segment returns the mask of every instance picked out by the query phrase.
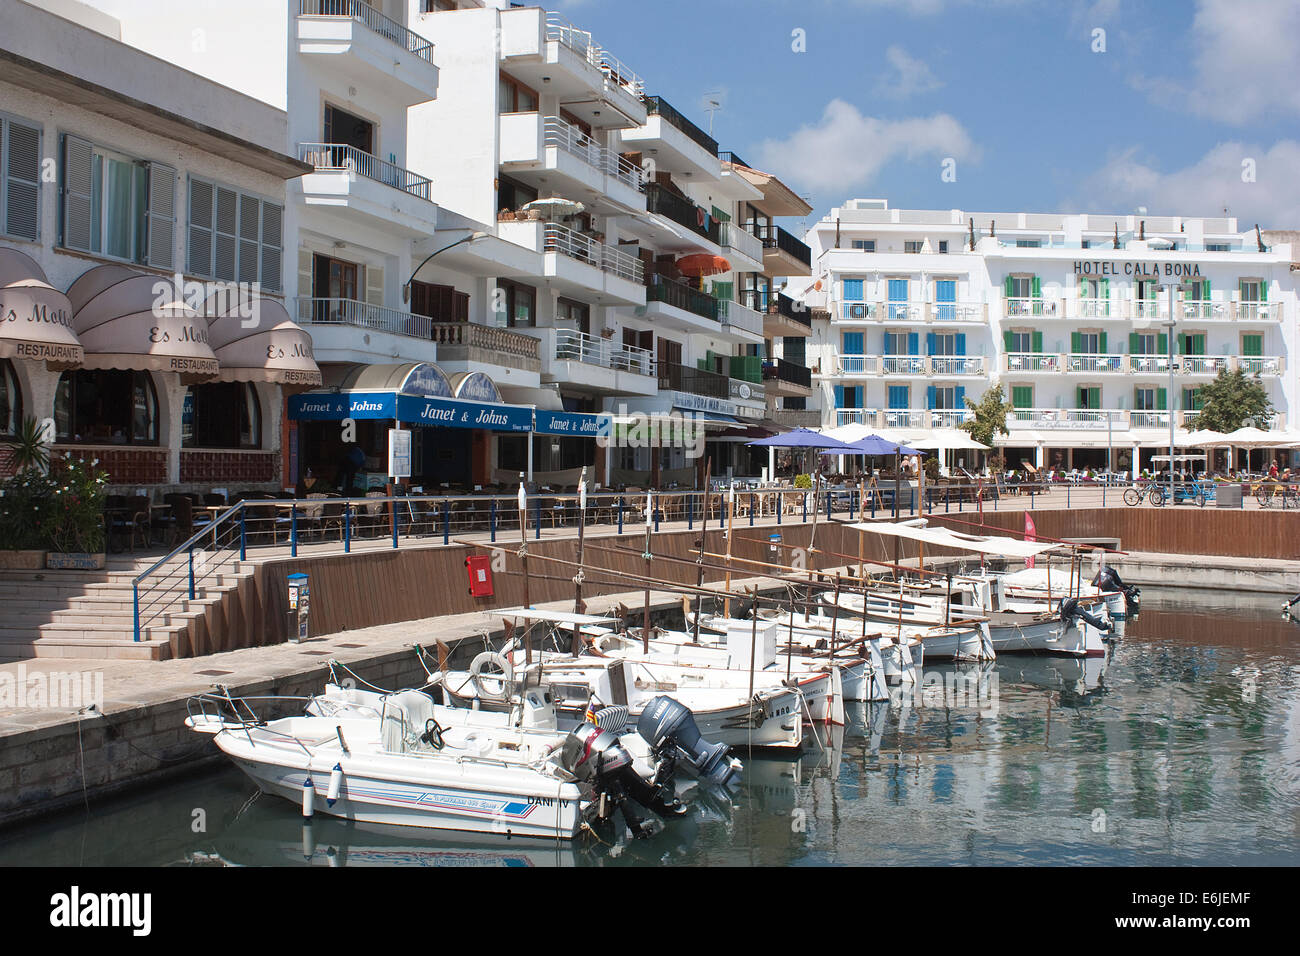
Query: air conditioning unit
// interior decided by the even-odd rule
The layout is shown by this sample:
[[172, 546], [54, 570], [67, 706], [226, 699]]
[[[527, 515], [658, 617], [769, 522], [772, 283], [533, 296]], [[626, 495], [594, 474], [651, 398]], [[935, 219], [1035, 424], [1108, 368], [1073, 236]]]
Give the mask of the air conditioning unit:
[[854, 305], [850, 305], [849, 309], [850, 317], [857, 319], [863, 319], [867, 318], [867, 306], [864, 304], [856, 304]]

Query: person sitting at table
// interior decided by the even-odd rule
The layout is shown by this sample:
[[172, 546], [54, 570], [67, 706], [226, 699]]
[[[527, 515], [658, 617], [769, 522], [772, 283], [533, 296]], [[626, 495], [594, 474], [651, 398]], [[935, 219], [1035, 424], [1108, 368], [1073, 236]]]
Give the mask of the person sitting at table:
[[1268, 476], [1270, 480], [1277, 480], [1279, 472], [1277, 459], [1273, 459], [1268, 471]]

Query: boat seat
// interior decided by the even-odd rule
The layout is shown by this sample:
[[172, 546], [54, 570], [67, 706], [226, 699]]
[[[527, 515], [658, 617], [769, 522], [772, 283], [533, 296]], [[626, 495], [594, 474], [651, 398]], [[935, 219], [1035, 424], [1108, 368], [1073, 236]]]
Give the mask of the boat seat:
[[427, 721], [434, 718], [434, 703], [428, 695], [415, 690], [397, 692], [385, 699], [381, 723], [381, 742], [384, 750], [394, 753], [405, 753], [427, 748], [418, 740], [426, 726]]

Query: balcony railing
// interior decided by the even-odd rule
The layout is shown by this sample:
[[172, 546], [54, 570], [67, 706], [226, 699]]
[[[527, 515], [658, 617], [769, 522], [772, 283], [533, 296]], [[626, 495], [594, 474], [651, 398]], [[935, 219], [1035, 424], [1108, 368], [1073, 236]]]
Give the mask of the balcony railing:
[[730, 393], [730, 380], [728, 376], [710, 371], [672, 363], [658, 363], [659, 388], [685, 392], [712, 398], [727, 399]]
[[934, 321], [943, 322], [983, 322], [985, 318], [983, 303], [970, 301], [960, 302], [935, 302], [928, 305], [929, 315]]
[[760, 240], [732, 222], [721, 222], [719, 232], [720, 244], [726, 249], [732, 249], [756, 262], [762, 262], [763, 248]]
[[774, 303], [769, 304], [769, 312], [773, 312], [802, 325], [811, 328], [811, 312], [800, 303], [783, 293], [778, 292]]
[[736, 302], [724, 299], [717, 299], [719, 321], [724, 325], [760, 336], [763, 332], [763, 316], [756, 311]]
[[860, 321], [874, 321], [880, 319], [882, 312], [882, 307], [880, 303], [858, 302], [844, 302], [836, 316], [835, 321], [855, 322]]
[[1217, 375], [1218, 371], [1225, 370], [1229, 367], [1231, 359], [1227, 356], [1183, 355], [1176, 357], [1176, 363], [1183, 374]]
[[732, 151], [720, 151], [717, 156], [721, 162], [739, 166], [743, 166], [747, 168], [753, 168], [749, 164]]
[[392, 333], [426, 340], [430, 340], [433, 320], [429, 317], [382, 307], [351, 299], [299, 297], [297, 301], [298, 310], [297, 321], [301, 324], [324, 325], [345, 325]]
[[430, 180], [351, 146], [340, 144], [299, 144], [299, 158], [319, 171], [347, 171], [384, 184], [426, 200], [430, 199]]
[[1061, 369], [1060, 356], [1046, 353], [1007, 353], [1005, 357], [1006, 363], [1007, 372], [1055, 372]]
[[1242, 301], [1235, 304], [1235, 314], [1237, 319], [1250, 321], [1259, 320], [1277, 320], [1282, 318], [1282, 303], [1275, 303], [1256, 301]]
[[765, 382], [771, 380], [779, 381], [806, 388], [811, 388], [811, 370], [805, 366], [781, 359], [765, 362], [763, 366], [763, 378]]
[[1153, 320], [1167, 317], [1167, 308], [1162, 310], [1159, 300], [1138, 299], [1133, 301], [1133, 318], [1140, 320]]
[[496, 327], [466, 322], [441, 323], [436, 321], [430, 328], [430, 336], [439, 346], [460, 347], [533, 359], [538, 359], [538, 340], [532, 336]]
[[715, 140], [674, 108], [660, 96], [647, 96], [645, 100], [647, 113], [659, 115], [666, 122], [673, 126], [703, 148], [712, 156], [718, 154], [718, 144]]
[[1129, 419], [1128, 423], [1130, 428], [1169, 428], [1169, 411], [1134, 410], [1129, 413]]
[[546, 16], [546, 40], [557, 42], [570, 49], [592, 66], [601, 71], [609, 82], [620, 87], [628, 94], [640, 101], [644, 96], [644, 83], [641, 78], [593, 40], [591, 33], [578, 29], [562, 17], [549, 12]]
[[616, 177], [631, 188], [639, 190], [644, 186], [644, 175], [642, 169], [611, 150], [601, 145], [578, 128], [557, 117], [546, 117], [544, 123], [544, 146], [558, 148], [577, 158], [599, 172]]
[[924, 321], [925, 308], [923, 303], [914, 303], [906, 301], [887, 301], [885, 305], [885, 319], [895, 321], [920, 322]]
[[646, 301], [662, 302], [714, 321], [719, 321], [719, 311], [718, 300], [711, 295], [656, 273], [650, 273], [646, 279]]
[[643, 263], [638, 259], [557, 223], [547, 223], [544, 230], [543, 251], [558, 253], [629, 281], [640, 284], [643, 280]]
[[926, 357], [917, 355], [887, 355], [881, 357], [880, 362], [881, 371], [885, 374], [924, 374], [926, 370]]
[[1130, 354], [1129, 359], [1130, 370], [1135, 373], [1143, 374], [1158, 373], [1167, 374], [1169, 367], [1169, 358], [1164, 355], [1146, 355]]
[[365, 0], [299, 0], [299, 14], [303, 16], [337, 17], [351, 19], [361, 23], [369, 29], [429, 63], [433, 63], [433, 43], [386, 16]]
[[1008, 428], [1023, 427], [1042, 429], [1060, 428], [1069, 429], [1107, 429], [1108, 423], [1113, 427], [1123, 427], [1124, 411], [1111, 409], [1017, 408], [1007, 415]]
[[763, 242], [764, 250], [777, 249], [786, 253], [805, 265], [811, 267], [811, 252], [809, 247], [779, 226], [775, 226], [771, 229], [762, 229], [757, 233]]
[[648, 376], [655, 373], [654, 353], [638, 347], [618, 344], [611, 340], [568, 329], [557, 329], [555, 340], [555, 359], [563, 361], [576, 361], [605, 368]]
[[965, 409], [931, 409], [929, 413], [931, 427], [940, 428], [955, 428], [969, 418], [970, 412]]
[[1068, 356], [1068, 371], [1075, 372], [1115, 373], [1125, 371], [1124, 355], [1115, 354], [1088, 354], [1073, 353]]
[[871, 408], [836, 408], [835, 412], [836, 426], [842, 426], [850, 424], [860, 424], [874, 426], [878, 424], [877, 419], [878, 410]]
[[1081, 318], [1102, 318], [1119, 317], [1119, 309], [1114, 309], [1109, 298], [1085, 298], [1077, 299], [1077, 316]]
[[879, 357], [872, 355], [850, 354], [843, 354], [838, 357], [838, 374], [848, 376], [879, 375], [880, 365]]
[[667, 218], [692, 230], [715, 243], [720, 242], [720, 223], [699, 206], [690, 200], [678, 195], [657, 183], [647, 183], [646, 187], [647, 211]]
[[1013, 297], [1004, 299], [1004, 314], [1009, 317], [1048, 316], [1055, 316], [1058, 312], [1056, 299]]
[[1240, 356], [1238, 360], [1239, 367], [1247, 374], [1278, 375], [1283, 371], [1283, 358], [1276, 356]]
[[937, 375], [980, 375], [984, 373], [984, 358], [976, 356], [942, 356], [936, 355], [929, 358], [931, 373]]

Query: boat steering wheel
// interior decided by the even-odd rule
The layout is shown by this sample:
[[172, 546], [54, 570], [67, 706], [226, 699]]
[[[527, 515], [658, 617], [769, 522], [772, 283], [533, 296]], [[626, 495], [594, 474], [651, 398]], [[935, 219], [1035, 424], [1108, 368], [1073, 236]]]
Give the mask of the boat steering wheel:
[[443, 730], [435, 719], [431, 718], [426, 721], [425, 732], [419, 737], [420, 741], [439, 751], [443, 749], [445, 744], [443, 736]]

